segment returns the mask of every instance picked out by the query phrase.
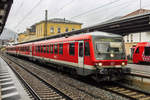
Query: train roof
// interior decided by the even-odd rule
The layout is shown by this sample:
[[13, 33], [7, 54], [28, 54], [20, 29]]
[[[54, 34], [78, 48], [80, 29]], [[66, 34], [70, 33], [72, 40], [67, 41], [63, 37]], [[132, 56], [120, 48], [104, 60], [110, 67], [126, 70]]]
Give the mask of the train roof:
[[[111, 33], [98, 31], [93, 31], [95, 32], [83, 33], [86, 35], [96, 36], [105, 37], [121, 37], [123, 36]], [[78, 35], [76, 36], [78, 36], [82, 34], [82, 33]]]
[[96, 32], [82, 33], [80, 34], [67, 37], [63, 37], [59, 38], [46, 40], [42, 41], [34, 42], [36, 44], [37, 43], [38, 44], [47, 43], [52, 42], [50, 43], [60, 42], [73, 41], [82, 40], [91, 39], [92, 37], [92, 36], [107, 37], [113, 37], [111, 38], [116, 37], [121, 37], [123, 36], [114, 34], [110, 33], [102, 32], [98, 31], [94, 31]]
[[31, 45], [33, 42], [35, 45], [39, 44], [49, 43], [52, 42], [50, 43], [61, 42], [72, 41], [83, 40], [90, 39], [94, 36], [98, 37], [96, 36], [101, 37], [112, 37], [110, 38], [119, 37], [123, 37], [121, 35], [117, 35], [112, 33], [103, 32], [99, 31], [96, 31], [92, 32], [82, 33], [80, 34], [67, 37], [63, 37], [51, 39], [38, 41], [26, 43], [20, 44], [15, 44], [18, 46], [22, 46]]
[[150, 42], [140, 42], [136, 45], [139, 46], [150, 46]]

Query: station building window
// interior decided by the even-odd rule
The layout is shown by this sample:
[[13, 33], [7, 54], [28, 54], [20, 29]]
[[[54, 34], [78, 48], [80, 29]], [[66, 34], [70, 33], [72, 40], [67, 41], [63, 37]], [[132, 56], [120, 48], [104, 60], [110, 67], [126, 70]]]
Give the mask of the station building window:
[[70, 43], [69, 46], [69, 54], [74, 56], [75, 54], [75, 43]]
[[59, 54], [63, 54], [63, 44], [59, 44]]
[[54, 33], [54, 27], [51, 27], [50, 30], [51, 33]]
[[70, 30], [67, 28], [66, 27], [65, 32], [68, 32]]
[[57, 32], [60, 33], [61, 33], [61, 29], [62, 28], [58, 27]]

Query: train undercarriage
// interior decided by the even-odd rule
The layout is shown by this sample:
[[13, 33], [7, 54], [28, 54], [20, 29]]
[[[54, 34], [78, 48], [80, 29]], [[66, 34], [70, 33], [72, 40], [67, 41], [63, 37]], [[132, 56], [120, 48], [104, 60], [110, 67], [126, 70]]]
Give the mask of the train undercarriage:
[[115, 81], [123, 79], [125, 76], [126, 75], [130, 73], [131, 71], [131, 69], [126, 67], [127, 68], [105, 68], [97, 69], [96, 72], [92, 77], [95, 81], [99, 82], [104, 81]]

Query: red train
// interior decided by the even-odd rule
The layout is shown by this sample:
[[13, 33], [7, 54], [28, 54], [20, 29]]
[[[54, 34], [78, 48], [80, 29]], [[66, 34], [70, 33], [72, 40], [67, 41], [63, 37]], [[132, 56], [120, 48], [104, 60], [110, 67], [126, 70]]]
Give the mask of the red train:
[[93, 32], [82, 34], [72, 36], [68, 37], [63, 37], [59, 38], [40, 41], [28, 43], [20, 44], [15, 44], [17, 45], [7, 47], [7, 53], [19, 56], [24, 56], [29, 58], [33, 60], [37, 60], [55, 64], [60, 65], [59, 67], [62, 69], [68, 70], [79, 75], [86, 76], [91, 76], [96, 79], [101, 80], [111, 80], [116, 79], [122, 75], [129, 73], [130, 73], [130, 69], [124, 66], [127, 64], [127, 59], [126, 59], [124, 46], [123, 39], [121, 36], [97, 31], [98, 32]]
[[147, 62], [150, 62], [150, 42], [141, 42], [137, 44], [134, 50], [133, 57], [133, 63]]

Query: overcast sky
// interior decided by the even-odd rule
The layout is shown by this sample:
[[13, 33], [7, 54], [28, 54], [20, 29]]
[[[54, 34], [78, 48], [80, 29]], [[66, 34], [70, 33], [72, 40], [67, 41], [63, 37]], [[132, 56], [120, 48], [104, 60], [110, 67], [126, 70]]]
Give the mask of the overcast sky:
[[[42, 20], [44, 20], [45, 16], [45, 11], [47, 8], [48, 12], [48, 19], [55, 18], [64, 18], [70, 20], [79, 22], [83, 23], [83, 27], [84, 27], [92, 25], [105, 21], [114, 17], [121, 16], [125, 15], [136, 10], [140, 8], [140, 0], [14, 0], [12, 7], [7, 20], [6, 25], [5, 27], [10, 29], [14, 31], [19, 33], [24, 31], [33, 24]], [[141, 0], [141, 7], [145, 9], [150, 9], [150, 0]]]

